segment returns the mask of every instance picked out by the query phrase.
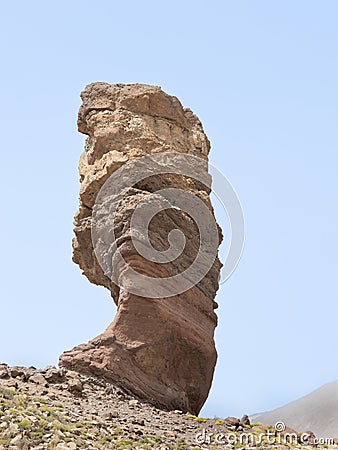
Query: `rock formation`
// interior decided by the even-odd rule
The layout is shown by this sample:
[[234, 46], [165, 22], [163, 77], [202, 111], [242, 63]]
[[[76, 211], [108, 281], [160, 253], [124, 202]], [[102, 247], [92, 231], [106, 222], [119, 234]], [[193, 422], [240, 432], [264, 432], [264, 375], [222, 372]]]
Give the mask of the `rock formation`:
[[83, 102], [79, 112], [78, 130], [87, 135], [85, 150], [80, 159], [80, 207], [75, 219], [74, 262], [78, 264], [89, 281], [109, 289], [117, 306], [117, 313], [113, 322], [100, 336], [61, 355], [59, 365], [86, 375], [95, 375], [120, 386], [142, 399], [164, 409], [177, 409], [197, 414], [206, 400], [211, 385], [217, 357], [213, 337], [217, 321], [214, 298], [217, 290], [221, 264], [217, 256], [217, 250], [222, 238], [221, 233], [215, 222], [209, 195], [211, 182], [207, 163], [210, 146], [200, 121], [189, 109], [184, 109], [178, 99], [165, 93], [158, 87], [139, 84], [131, 85], [96, 83], [87, 86], [81, 95]]

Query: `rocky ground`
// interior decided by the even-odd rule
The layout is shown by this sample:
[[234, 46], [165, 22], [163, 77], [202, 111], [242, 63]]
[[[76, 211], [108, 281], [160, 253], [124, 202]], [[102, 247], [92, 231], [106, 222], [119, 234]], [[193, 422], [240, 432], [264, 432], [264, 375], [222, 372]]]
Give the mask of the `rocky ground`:
[[99, 379], [84, 376], [71, 371], [50, 367], [40, 370], [34, 368], [10, 367], [0, 363], [0, 449], [25, 450], [43, 450], [110, 449], [127, 450], [132, 449], [185, 450], [235, 448], [277, 448], [281, 449], [294, 448], [332, 447], [326, 443], [316, 444], [314, 436], [308, 433], [302, 437], [297, 436], [292, 444], [285, 437], [286, 430], [280, 434], [270, 427], [257, 423], [251, 424], [246, 415], [240, 420], [235, 418], [214, 419], [200, 418], [181, 411], [162, 411], [130, 395], [118, 386], [109, 384]]

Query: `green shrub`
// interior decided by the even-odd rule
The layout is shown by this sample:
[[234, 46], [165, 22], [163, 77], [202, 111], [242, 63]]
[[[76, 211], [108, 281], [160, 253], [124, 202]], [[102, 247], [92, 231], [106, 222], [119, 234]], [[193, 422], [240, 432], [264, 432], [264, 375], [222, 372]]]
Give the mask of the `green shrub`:
[[32, 426], [32, 425], [31, 421], [27, 419], [25, 419], [21, 420], [18, 424], [18, 426], [23, 430], [27, 430], [31, 428]]

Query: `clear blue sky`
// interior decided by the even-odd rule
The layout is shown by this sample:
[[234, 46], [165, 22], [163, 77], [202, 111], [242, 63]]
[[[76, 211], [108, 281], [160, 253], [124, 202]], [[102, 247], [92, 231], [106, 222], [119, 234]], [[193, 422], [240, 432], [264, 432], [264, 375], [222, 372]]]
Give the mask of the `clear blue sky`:
[[[338, 1], [285, 0], [269, 1], [173, 1], [163, 4], [157, 1], [101, 2], [76, 1], [32, 2], [4, 2], [1, 11], [1, 147], [2, 237], [0, 298], [1, 302], [0, 360], [13, 364], [43, 366], [56, 363], [61, 352], [98, 335], [113, 318], [115, 309], [106, 290], [90, 284], [71, 261], [72, 220], [78, 204], [78, 181], [77, 166], [84, 139], [76, 130], [76, 117], [80, 101], [79, 94], [86, 84], [95, 81], [156, 84], [194, 110], [201, 119], [212, 144], [211, 160], [231, 181], [242, 201], [246, 222], [246, 245], [238, 269], [217, 294], [219, 322], [216, 337], [219, 359], [211, 393], [202, 413], [211, 416], [241, 415], [274, 408], [338, 377], [337, 324], [338, 214], [337, 210], [338, 120]], [[220, 223], [226, 220], [219, 211]]]

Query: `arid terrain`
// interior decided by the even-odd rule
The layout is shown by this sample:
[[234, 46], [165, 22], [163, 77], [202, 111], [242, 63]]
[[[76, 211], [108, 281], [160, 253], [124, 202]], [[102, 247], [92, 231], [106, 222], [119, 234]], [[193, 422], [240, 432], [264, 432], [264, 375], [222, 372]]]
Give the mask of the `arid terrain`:
[[[240, 420], [236, 418], [201, 418], [184, 411], [167, 411], [161, 410], [131, 395], [121, 388], [94, 377], [87, 377], [72, 371], [50, 367], [40, 370], [34, 368], [10, 367], [1, 363], [0, 368], [0, 449], [23, 450], [73, 450], [116, 449], [120, 450], [139, 449], [178, 450], [191, 449], [253, 448], [311, 448], [316, 447], [314, 436], [309, 433], [294, 436], [294, 443], [289, 443], [292, 436], [292, 430], [287, 430], [279, 434], [274, 428], [257, 423], [250, 424], [247, 415]], [[326, 444], [318, 447], [331, 447]]]

